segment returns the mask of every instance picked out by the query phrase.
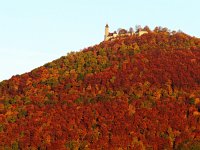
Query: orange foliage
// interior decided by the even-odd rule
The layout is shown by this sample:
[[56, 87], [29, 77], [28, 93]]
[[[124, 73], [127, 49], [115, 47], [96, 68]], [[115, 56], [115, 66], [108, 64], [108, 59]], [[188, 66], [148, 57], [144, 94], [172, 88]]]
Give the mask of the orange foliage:
[[[173, 149], [193, 147], [198, 148], [200, 138], [199, 115], [200, 107], [199, 103], [200, 93], [200, 40], [180, 32], [174, 32], [170, 33], [167, 28], [157, 27], [152, 31], [140, 37], [134, 36], [119, 38], [113, 41], [107, 41], [75, 53], [71, 53], [21, 76], [14, 76], [10, 80], [1, 82], [0, 87], [0, 149], [91, 149]], [[144, 30], [150, 30], [146, 26]]]

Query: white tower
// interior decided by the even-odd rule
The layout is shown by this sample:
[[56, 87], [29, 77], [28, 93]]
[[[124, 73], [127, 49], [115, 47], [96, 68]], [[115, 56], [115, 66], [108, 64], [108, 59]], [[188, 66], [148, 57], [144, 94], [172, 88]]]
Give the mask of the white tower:
[[106, 41], [109, 34], [109, 27], [107, 23], [105, 27], [105, 31], [104, 40]]

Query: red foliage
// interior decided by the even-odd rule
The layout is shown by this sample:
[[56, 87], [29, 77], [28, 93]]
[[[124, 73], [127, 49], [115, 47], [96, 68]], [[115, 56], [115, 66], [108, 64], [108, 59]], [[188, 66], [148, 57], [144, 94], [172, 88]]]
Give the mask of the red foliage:
[[195, 140], [196, 147], [198, 146], [200, 129], [199, 125], [200, 81], [200, 40], [182, 33], [170, 33], [164, 28], [156, 28], [154, 32], [151, 32], [140, 37], [134, 36], [119, 38], [113, 41], [106, 41], [77, 53], [71, 53], [21, 76], [14, 76], [10, 80], [1, 82], [0, 87], [0, 149], [8, 148], [21, 149], [110, 149], [122, 148], [125, 149], [170, 149], [190, 146], [192, 142], [186, 140]]

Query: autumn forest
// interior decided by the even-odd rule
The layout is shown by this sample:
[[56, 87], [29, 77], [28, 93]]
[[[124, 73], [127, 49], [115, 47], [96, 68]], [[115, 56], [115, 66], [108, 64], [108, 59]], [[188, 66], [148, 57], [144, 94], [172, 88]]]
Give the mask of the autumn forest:
[[157, 27], [152, 31], [147, 28], [143, 29], [149, 32], [141, 36], [134, 35], [130, 36], [118, 37], [84, 49], [78, 52], [73, 52], [22, 75], [17, 75], [0, 83], [0, 149], [4, 150], [44, 150], [48, 149], [53, 150], [93, 150], [98, 149], [107, 150], [141, 150], [200, 149], [200, 39], [193, 37], [182, 32], [170, 32], [167, 28]]

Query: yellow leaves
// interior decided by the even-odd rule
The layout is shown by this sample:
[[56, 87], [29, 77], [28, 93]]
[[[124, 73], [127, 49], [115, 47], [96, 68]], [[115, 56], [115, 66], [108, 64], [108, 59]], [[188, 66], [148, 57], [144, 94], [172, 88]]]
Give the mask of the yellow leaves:
[[0, 103], [0, 111], [3, 111], [4, 109], [4, 104]]
[[195, 105], [199, 104], [200, 102], [200, 98], [195, 98]]
[[110, 80], [111, 83], [114, 83], [116, 79], [116, 77], [114, 75]]
[[128, 75], [130, 81], [131, 80], [132, 80], [134, 76], [134, 74], [132, 73]]
[[72, 80], [76, 80], [78, 76], [78, 74], [77, 74], [75, 69], [71, 69], [73, 70], [70, 70], [70, 77]]
[[113, 69], [113, 71], [118, 71], [119, 67], [119, 65], [118, 64], [114, 64]]
[[194, 92], [193, 94], [192, 92], [189, 97], [190, 98], [194, 98], [195, 96]]
[[76, 70], [75, 69], [71, 69], [73, 70], [70, 70], [70, 74], [72, 75], [76, 74]]
[[26, 86], [33, 84], [32, 83], [31, 77], [30, 79], [29, 77], [26, 81]]
[[142, 141], [141, 141], [136, 137], [134, 137], [131, 144], [133, 148], [140, 148], [141, 150], [145, 150], [145, 147]]
[[149, 60], [146, 58], [142, 58], [142, 62], [147, 63], [149, 63]]
[[174, 139], [175, 141], [175, 136], [173, 131], [171, 127], [168, 127], [167, 134], [168, 132], [169, 138], [170, 146], [173, 147]]
[[68, 141], [65, 145], [67, 149], [68, 150], [72, 150], [70, 149], [77, 150], [81, 149], [88, 150], [89, 150], [88, 146], [89, 148], [89, 143], [86, 141], [72, 140], [73, 141]]
[[154, 98], [157, 100], [159, 100], [161, 96], [161, 89], [156, 90], [153, 94], [154, 94]]
[[63, 75], [66, 79], [69, 79], [70, 78], [70, 74], [69, 71], [65, 71]]
[[85, 93], [86, 92], [86, 88], [84, 86], [82, 89], [82, 93]]
[[48, 118], [46, 125], [49, 127], [50, 126], [52, 122], [51, 120], [52, 116], [49, 120]]
[[174, 130], [173, 133], [176, 138], [178, 136], [182, 133], [178, 130]]
[[200, 112], [196, 111], [194, 111], [193, 114], [195, 116], [200, 116]]
[[135, 134], [134, 130], [133, 132], [132, 130], [129, 134], [132, 136]]
[[46, 143], [49, 144], [51, 143], [51, 136], [49, 135], [47, 135], [46, 139]]
[[78, 94], [79, 92], [79, 91], [73, 88], [71, 88], [68, 92], [68, 94]]
[[145, 81], [144, 84], [144, 85], [145, 88], [149, 88], [150, 86], [150, 82], [149, 81]]
[[102, 94], [102, 90], [100, 90], [99, 89], [98, 94]]
[[118, 97], [119, 95], [119, 97], [124, 95], [124, 92], [122, 91], [116, 91], [116, 96]]
[[190, 93], [189, 99], [191, 104], [195, 104], [196, 105], [200, 103], [200, 98], [196, 98], [195, 94], [193, 92], [191, 95]]
[[140, 107], [143, 108], [151, 109], [153, 104], [152, 105], [152, 101], [148, 100], [146, 100], [142, 102]]
[[87, 91], [91, 91], [92, 90], [92, 86], [90, 85], [88, 85], [86, 89]]
[[76, 107], [77, 111], [78, 110], [82, 108], [79, 106]]
[[133, 44], [134, 54], [136, 54], [140, 52], [140, 48], [137, 43], [135, 43]]
[[172, 86], [172, 81], [170, 80], [168, 80], [166, 84], [169, 95], [172, 95], [173, 91]]
[[99, 85], [97, 84], [95, 84], [95, 88], [98, 92], [99, 90]]
[[135, 106], [134, 106], [131, 104], [130, 103], [128, 110], [129, 115], [132, 116], [135, 112]]
[[13, 111], [9, 110], [8, 110], [5, 115], [7, 116], [11, 116], [13, 113]]

